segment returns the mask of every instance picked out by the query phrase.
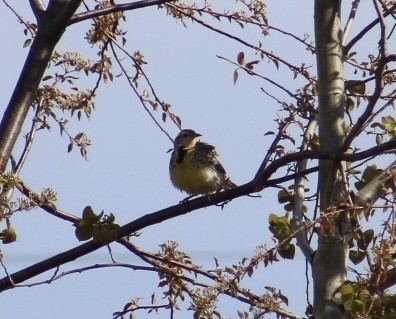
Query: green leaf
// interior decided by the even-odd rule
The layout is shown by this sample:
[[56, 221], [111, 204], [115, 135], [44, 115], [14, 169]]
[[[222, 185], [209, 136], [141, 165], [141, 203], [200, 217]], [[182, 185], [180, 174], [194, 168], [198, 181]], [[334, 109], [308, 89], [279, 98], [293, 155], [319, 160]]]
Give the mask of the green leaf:
[[348, 111], [353, 111], [353, 110], [355, 106], [355, 104], [352, 98], [348, 97], [346, 100], [346, 107]]
[[285, 259], [293, 259], [295, 255], [295, 245], [290, 243], [288, 243], [283, 245], [279, 248], [278, 252], [281, 257]]
[[12, 227], [8, 227], [8, 228], [3, 230], [2, 233], [3, 237], [2, 238], [2, 243], [4, 244], [8, 244], [16, 241], [17, 237], [17, 235], [15, 231]]
[[363, 250], [367, 249], [367, 248], [373, 239], [374, 237], [374, 230], [372, 229], [367, 229], [363, 234], [360, 240], [358, 240], [358, 247]]
[[363, 261], [363, 260], [365, 257], [365, 256], [364, 252], [356, 250], [350, 250], [349, 257], [349, 258], [354, 265], [356, 265]]
[[102, 216], [103, 216], [103, 211], [101, 215], [97, 216], [92, 209], [91, 206], [86, 206], [83, 211], [82, 215], [82, 219], [87, 222], [91, 224], [93, 224], [99, 221]]
[[269, 219], [269, 223], [275, 225], [278, 223], [279, 217], [277, 215], [270, 213], [268, 219]]
[[345, 86], [346, 90], [352, 93], [364, 95], [362, 94], [365, 94], [366, 88], [365, 84], [363, 81], [353, 80], [347, 80], [349, 81], [345, 81]]
[[25, 41], [23, 45], [23, 48], [29, 47], [31, 44], [32, 43], [32, 39], [29, 39], [25, 40]]
[[378, 169], [376, 165], [370, 165], [372, 166], [368, 166], [364, 171], [362, 177], [364, 181], [370, 181], [377, 176], [382, 172], [382, 169]]
[[80, 221], [79, 221], [75, 230], [75, 234], [76, 238], [80, 241], [85, 241], [90, 239], [93, 235], [93, 225], [86, 221], [82, 220]]
[[354, 296], [354, 287], [350, 284], [343, 284], [340, 288], [341, 298], [344, 303], [349, 300], [352, 300]]
[[291, 196], [289, 192], [285, 190], [284, 191], [283, 189], [278, 192], [278, 202], [281, 204], [285, 203], [290, 202], [291, 198]]
[[354, 312], [362, 312], [364, 309], [364, 303], [362, 301], [358, 300], [354, 299], [356, 300], [352, 300], [351, 307], [351, 311]]
[[355, 186], [358, 191], [374, 178], [379, 175], [382, 171], [382, 169], [378, 169], [376, 165], [370, 165], [372, 166], [368, 166], [364, 171], [362, 175], [362, 180], [358, 182], [355, 183]]
[[391, 133], [395, 131], [396, 126], [396, 122], [394, 118], [390, 116], [385, 116], [387, 117], [382, 117], [382, 124], [384, 128], [384, 129], [387, 133]]

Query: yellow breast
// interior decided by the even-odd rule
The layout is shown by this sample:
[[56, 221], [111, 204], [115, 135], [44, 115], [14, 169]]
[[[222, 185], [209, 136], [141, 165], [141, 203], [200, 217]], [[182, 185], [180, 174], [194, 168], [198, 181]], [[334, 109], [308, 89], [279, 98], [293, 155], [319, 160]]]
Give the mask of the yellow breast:
[[170, 177], [172, 182], [175, 187], [191, 195], [208, 194], [216, 192], [219, 187], [221, 187], [221, 178], [214, 168], [209, 167], [211, 166], [199, 165], [194, 161], [192, 154], [193, 150], [188, 150], [182, 161], [178, 163], [175, 158], [176, 154], [173, 154], [170, 169]]

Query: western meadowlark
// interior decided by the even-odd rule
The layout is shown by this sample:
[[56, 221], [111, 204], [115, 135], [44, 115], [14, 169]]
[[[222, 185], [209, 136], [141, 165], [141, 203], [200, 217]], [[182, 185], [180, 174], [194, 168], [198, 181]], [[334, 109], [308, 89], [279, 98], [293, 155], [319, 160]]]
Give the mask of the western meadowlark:
[[177, 136], [174, 142], [174, 148], [171, 156], [169, 168], [170, 178], [174, 186], [180, 190], [194, 196], [199, 194], [206, 195], [213, 193], [221, 189], [231, 188], [236, 186], [226, 177], [226, 171], [217, 159], [217, 153], [214, 146], [198, 141], [198, 137], [202, 135], [190, 129], [183, 129]]

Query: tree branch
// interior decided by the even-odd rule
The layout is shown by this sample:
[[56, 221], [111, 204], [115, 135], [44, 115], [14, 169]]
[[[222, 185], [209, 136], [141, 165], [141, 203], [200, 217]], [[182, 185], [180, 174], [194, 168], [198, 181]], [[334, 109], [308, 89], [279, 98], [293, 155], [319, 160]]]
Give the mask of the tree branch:
[[[294, 199], [295, 201], [293, 207], [293, 220], [295, 224], [296, 228], [301, 228], [301, 229], [296, 235], [296, 240], [299, 247], [305, 257], [307, 261], [311, 263], [314, 251], [311, 247], [309, 242], [307, 238], [307, 232], [305, 228], [302, 228], [303, 225], [303, 207], [305, 196], [305, 176], [295, 178], [294, 188], [295, 194]], [[317, 119], [315, 115], [308, 125], [305, 131], [303, 143], [301, 149], [305, 151], [308, 147], [311, 139], [317, 126]], [[297, 161], [297, 172], [305, 171], [307, 167], [307, 160]]]
[[95, 10], [85, 12], [74, 15], [70, 20], [68, 24], [69, 25], [76, 23], [93, 18], [117, 12], [124, 11], [133, 10], [150, 6], [159, 5], [170, 2], [177, 1], [175, 0], [143, 0], [134, 2], [131, 3], [119, 4]]
[[343, 150], [346, 151], [350, 146], [352, 142], [361, 131], [364, 125], [369, 118], [373, 113], [374, 108], [377, 102], [380, 97], [384, 87], [384, 81], [383, 74], [386, 67], [389, 62], [396, 61], [396, 56], [395, 54], [384, 57], [379, 61], [378, 66], [375, 72], [375, 88], [373, 93], [368, 103], [366, 108], [353, 127], [347, 136], [344, 143]]
[[13, 149], [31, 105], [35, 98], [37, 90], [43, 75], [47, 67], [53, 51], [57, 43], [65, 30], [66, 24], [80, 4], [82, 0], [72, 0], [69, 2], [53, 0], [49, 3], [48, 8], [39, 21], [37, 34], [33, 42], [21, 73], [13, 93], [0, 124], [0, 172], [4, 172]]
[[[259, 171], [253, 180], [241, 186], [214, 194], [209, 197], [205, 196], [177, 205], [172, 206], [143, 216], [121, 227], [117, 241], [145, 228], [199, 209], [205, 207], [212, 206], [221, 203], [262, 190], [267, 187], [266, 181], [275, 173], [277, 169], [287, 164], [298, 160], [311, 159], [324, 159], [338, 161], [355, 161], [381, 154], [389, 152], [396, 152], [396, 139], [359, 153], [351, 154], [343, 154], [323, 153], [312, 151], [306, 151], [289, 154], [271, 163], [264, 169]], [[0, 282], [0, 292], [12, 288], [14, 285], [36, 276], [44, 272], [88, 254], [106, 245], [92, 240], [88, 242], [23, 269], [1, 279]]]
[[34, 14], [36, 18], [36, 21], [40, 21], [41, 18], [44, 13], [45, 13], [46, 9], [42, 1], [43, 0], [29, 0], [30, 4], [31, 7]]
[[[346, 56], [354, 45], [361, 39], [363, 38], [366, 33], [367, 33], [380, 22], [380, 18], [377, 18], [360, 31], [348, 44], [344, 46], [343, 52], [344, 56]], [[387, 11], [383, 13], [383, 17], [386, 17], [392, 13], [396, 8], [396, 4], [392, 5]]]
[[346, 41], [349, 31], [356, 16], [356, 14], [358, 7], [360, 3], [360, 0], [354, 0], [352, 4], [352, 7], [349, 15], [348, 20], [344, 29], [342, 37], [342, 44], [344, 45]]

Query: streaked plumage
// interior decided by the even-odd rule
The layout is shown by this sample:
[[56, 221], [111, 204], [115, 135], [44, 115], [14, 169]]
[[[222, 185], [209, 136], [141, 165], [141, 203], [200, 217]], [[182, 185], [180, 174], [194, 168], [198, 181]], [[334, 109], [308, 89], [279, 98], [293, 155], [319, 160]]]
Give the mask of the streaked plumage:
[[176, 138], [174, 144], [174, 148], [171, 157], [169, 169], [170, 174], [170, 178], [174, 186], [180, 190], [192, 195], [209, 194], [213, 193], [220, 189], [226, 189], [236, 186], [226, 177], [226, 171], [217, 159], [217, 153], [214, 147], [208, 144], [199, 141], [197, 137], [202, 136], [190, 129], [185, 129], [180, 132]]

